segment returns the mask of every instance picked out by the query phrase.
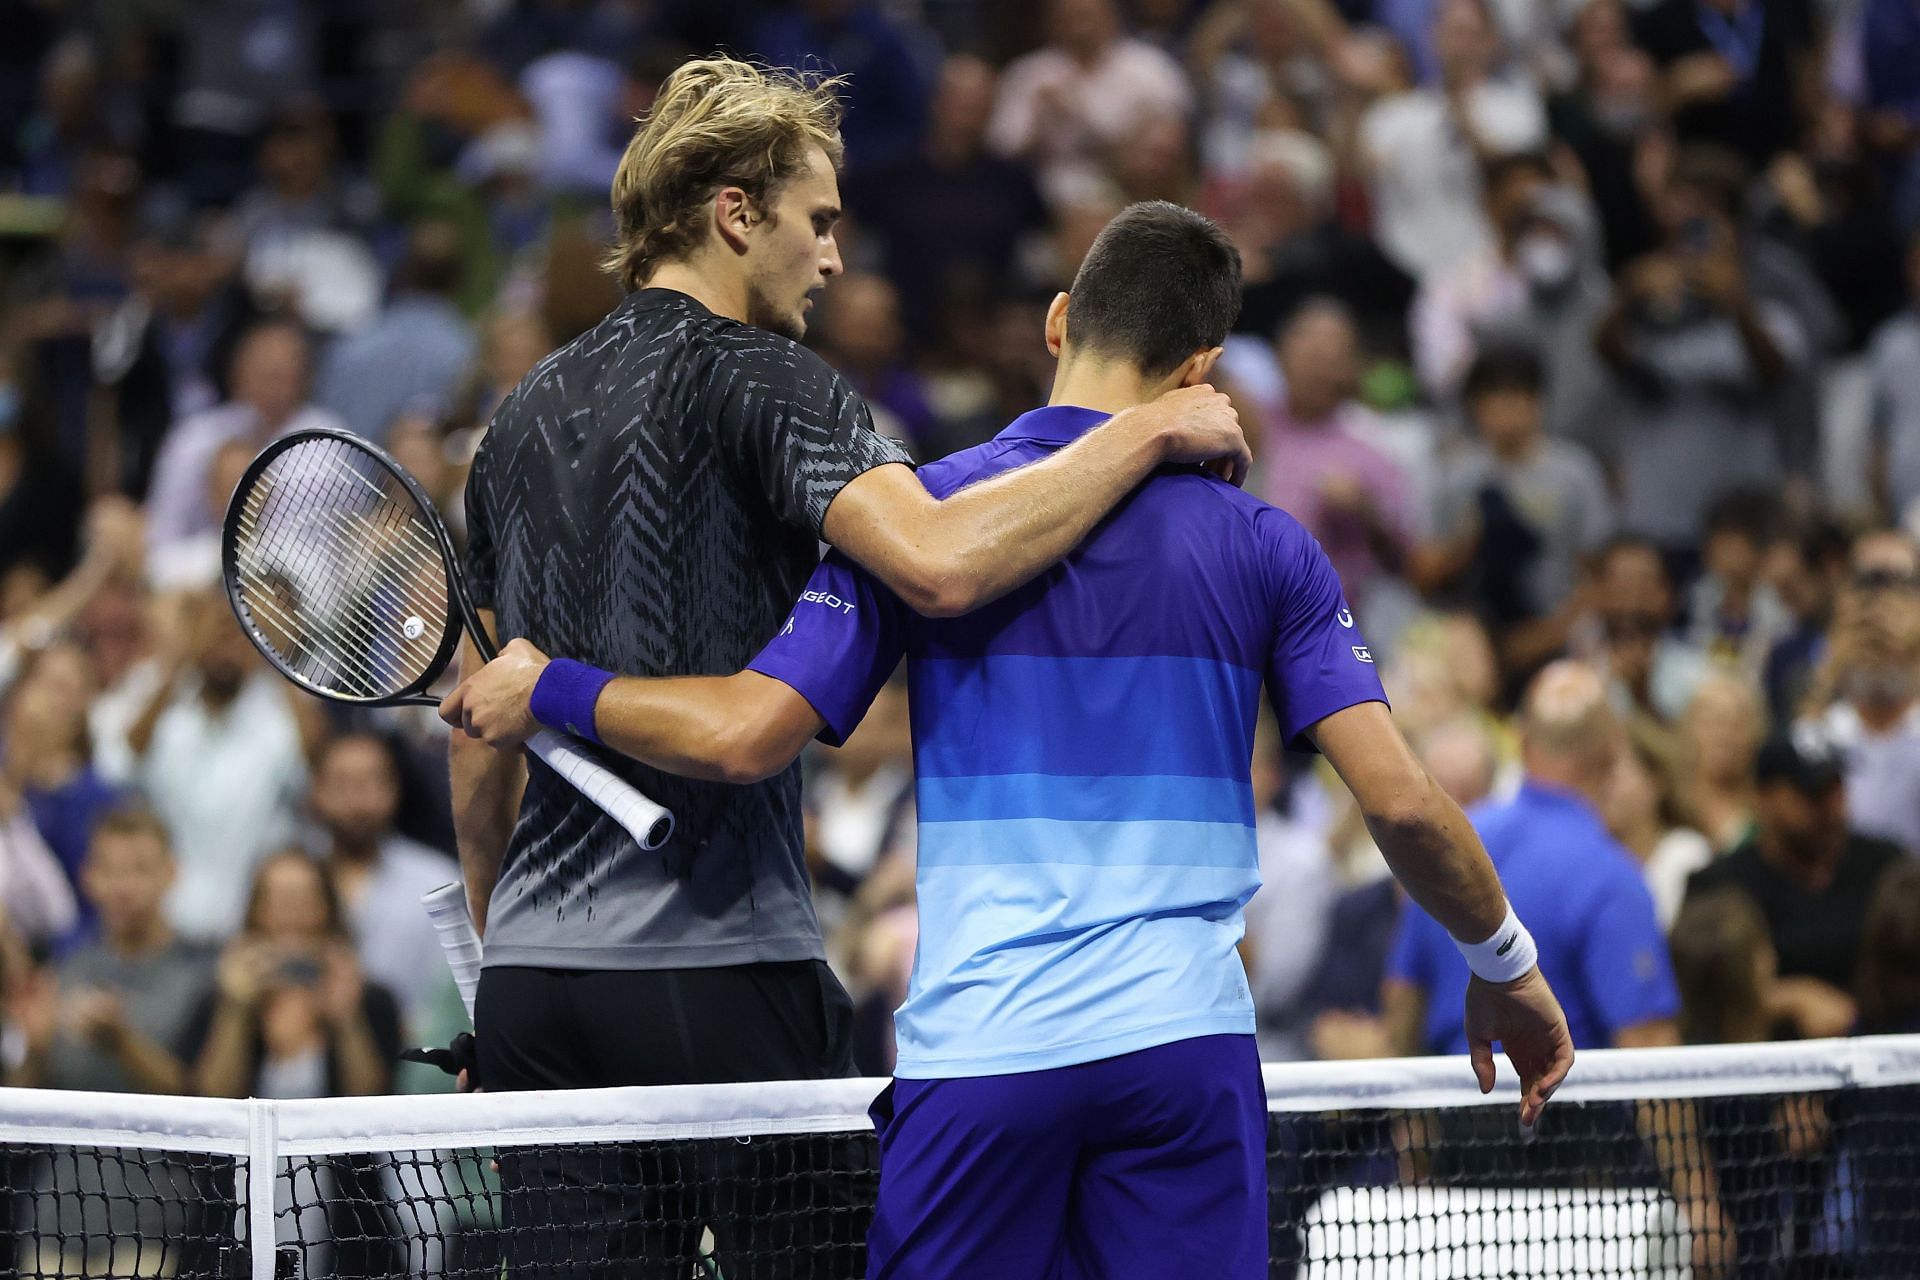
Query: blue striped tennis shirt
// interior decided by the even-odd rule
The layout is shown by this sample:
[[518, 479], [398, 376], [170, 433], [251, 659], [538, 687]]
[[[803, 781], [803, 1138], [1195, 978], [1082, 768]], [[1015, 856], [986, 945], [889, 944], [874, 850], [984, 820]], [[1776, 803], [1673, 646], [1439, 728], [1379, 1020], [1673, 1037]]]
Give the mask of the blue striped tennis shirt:
[[[1057, 1068], [1205, 1035], [1254, 1033], [1254, 1013], [1239, 955], [1243, 906], [1259, 885], [1249, 761], [1263, 680], [1290, 742], [1329, 713], [1385, 695], [1325, 553], [1292, 517], [1199, 470], [1165, 469], [1137, 490], [1067, 559], [1018, 590], [960, 619], [920, 618], [848, 558], [833, 552], [821, 564], [785, 626], [749, 666], [799, 691], [827, 723], [821, 738], [836, 745], [850, 734], [903, 655], [908, 661], [918, 820], [919, 946], [907, 999], [895, 1018], [901, 1078], [974, 1076]], [[1047, 456], [1106, 419], [1103, 412], [1059, 405], [1024, 414], [991, 442], [921, 468], [920, 479], [936, 497]]]

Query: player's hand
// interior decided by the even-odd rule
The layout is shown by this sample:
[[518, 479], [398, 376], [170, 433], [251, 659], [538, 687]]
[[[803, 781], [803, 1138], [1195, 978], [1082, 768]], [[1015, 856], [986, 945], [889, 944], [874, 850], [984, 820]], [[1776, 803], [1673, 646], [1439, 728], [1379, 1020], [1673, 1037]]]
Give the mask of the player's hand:
[[504, 749], [516, 748], [542, 729], [529, 708], [532, 692], [550, 659], [526, 640], [517, 638], [509, 642], [496, 658], [463, 682], [440, 705], [440, 716], [446, 723], [493, 747]]
[[1465, 1025], [1474, 1073], [1483, 1093], [1491, 1092], [1495, 1082], [1493, 1043], [1499, 1041], [1520, 1078], [1523, 1092], [1520, 1120], [1526, 1128], [1536, 1124], [1545, 1105], [1571, 1069], [1575, 1054], [1564, 1013], [1539, 968], [1510, 983], [1497, 985], [1472, 977], [1465, 1000]]
[[1158, 433], [1164, 462], [1201, 465], [1220, 463], [1222, 478], [1236, 485], [1243, 483], [1253, 457], [1230, 397], [1206, 383], [1171, 391], [1127, 413]]

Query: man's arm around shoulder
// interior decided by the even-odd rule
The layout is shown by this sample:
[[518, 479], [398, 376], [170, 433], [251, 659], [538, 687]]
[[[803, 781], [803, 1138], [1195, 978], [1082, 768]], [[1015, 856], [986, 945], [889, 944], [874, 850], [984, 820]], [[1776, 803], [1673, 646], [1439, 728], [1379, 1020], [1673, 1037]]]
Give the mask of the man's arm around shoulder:
[[1225, 395], [1204, 384], [1171, 391], [1153, 402], [1124, 411], [1049, 458], [968, 487], [942, 500], [934, 498], [904, 466], [875, 466], [844, 486], [828, 507], [822, 529], [825, 539], [867, 568], [916, 612], [929, 617], [959, 616], [1018, 587], [1071, 552], [1114, 507], [1163, 463], [1220, 463], [1235, 484], [1244, 477], [1251, 456], [1231, 403]]

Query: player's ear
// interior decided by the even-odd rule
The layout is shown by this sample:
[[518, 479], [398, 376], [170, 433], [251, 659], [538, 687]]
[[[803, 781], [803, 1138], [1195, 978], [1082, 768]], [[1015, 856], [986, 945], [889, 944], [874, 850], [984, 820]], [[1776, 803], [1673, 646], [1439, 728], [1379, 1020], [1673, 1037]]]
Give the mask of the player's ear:
[[1177, 386], [1182, 387], [1194, 386], [1208, 381], [1212, 371], [1223, 352], [1224, 347], [1215, 347], [1195, 353], [1178, 372]]
[[751, 198], [743, 189], [736, 186], [728, 186], [720, 189], [713, 198], [712, 213], [716, 230], [724, 244], [736, 254], [744, 254], [748, 251], [750, 229], [763, 219]]
[[1066, 292], [1059, 292], [1050, 303], [1046, 316], [1044, 331], [1047, 349], [1052, 356], [1059, 358], [1066, 339], [1066, 329], [1070, 295]]

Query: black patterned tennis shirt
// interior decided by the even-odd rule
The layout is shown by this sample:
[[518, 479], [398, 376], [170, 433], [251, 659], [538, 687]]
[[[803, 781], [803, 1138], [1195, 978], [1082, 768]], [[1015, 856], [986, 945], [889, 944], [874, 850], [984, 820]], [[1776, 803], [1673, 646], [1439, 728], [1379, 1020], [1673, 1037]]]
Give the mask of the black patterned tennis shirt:
[[[636, 676], [724, 675], [740, 670], [783, 623], [818, 559], [820, 528], [828, 506], [846, 483], [875, 466], [908, 460], [904, 447], [875, 433], [867, 407], [845, 381], [810, 351], [782, 337], [720, 317], [679, 292], [651, 288], [631, 295], [598, 325], [539, 364], [499, 408], [474, 461], [466, 492], [469, 586], [478, 607], [494, 609], [499, 640], [522, 636], [544, 651]], [[680, 779], [601, 750], [601, 758], [676, 814], [676, 832], [661, 850], [646, 854], [614, 821], [536, 761], [489, 908], [486, 963], [580, 969], [652, 969], [822, 958], [823, 953], [804, 863], [798, 767], [758, 784], [739, 787]]]

